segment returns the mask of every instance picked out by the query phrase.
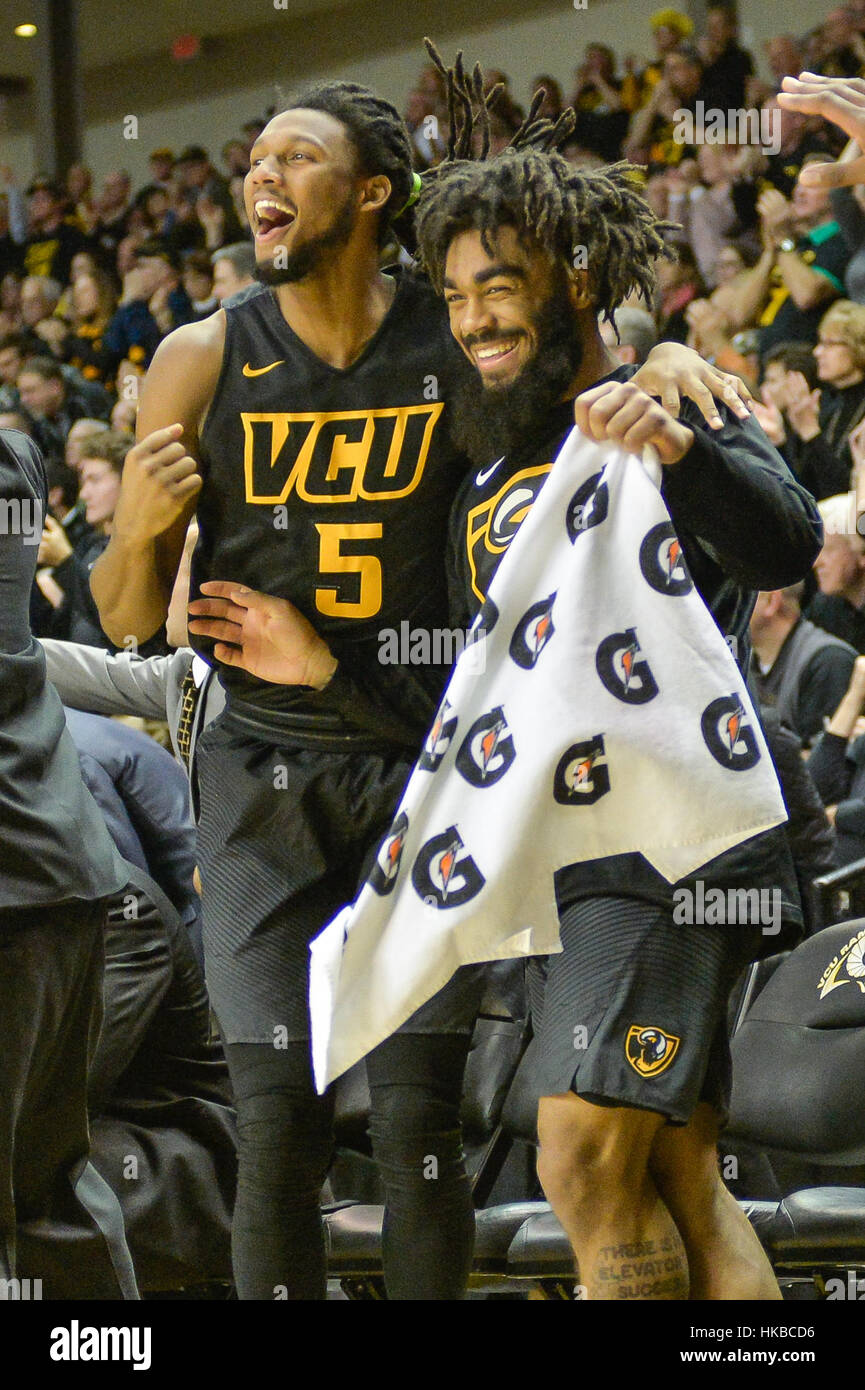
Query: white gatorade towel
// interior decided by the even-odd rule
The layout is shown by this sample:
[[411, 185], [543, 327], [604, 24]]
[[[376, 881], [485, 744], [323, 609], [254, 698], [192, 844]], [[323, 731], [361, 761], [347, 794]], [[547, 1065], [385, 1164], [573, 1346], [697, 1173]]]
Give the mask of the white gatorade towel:
[[592, 442], [573, 430], [502, 562], [458, 662], [397, 814], [360, 895], [311, 944], [310, 1002], [316, 1084], [320, 1091], [399, 1027], [464, 964], [560, 951], [553, 874], [567, 864], [638, 851], [672, 884], [740, 841], [787, 820], [780, 789], [750, 698], [731, 651], [693, 585], [658, 485], [661, 470], [614, 446]]

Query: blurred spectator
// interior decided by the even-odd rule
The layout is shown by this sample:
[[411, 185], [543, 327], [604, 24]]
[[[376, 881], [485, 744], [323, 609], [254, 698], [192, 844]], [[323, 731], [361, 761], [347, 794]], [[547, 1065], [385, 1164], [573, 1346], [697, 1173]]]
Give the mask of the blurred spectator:
[[258, 283], [255, 275], [256, 263], [254, 246], [248, 242], [241, 242], [223, 247], [212, 254], [211, 259], [213, 267], [213, 294], [221, 304], [224, 299]]
[[116, 309], [117, 297], [110, 277], [101, 270], [78, 274], [72, 284], [69, 297], [70, 327], [63, 344], [63, 357], [88, 380], [110, 384], [112, 376], [112, 359], [104, 344], [104, 334]]
[[855, 497], [851, 492], [820, 500], [819, 507], [824, 526], [824, 544], [813, 566], [820, 590], [808, 606], [807, 617], [818, 626], [847, 642], [861, 654], [865, 653], [865, 540], [855, 531]]
[[757, 203], [764, 250], [736, 297], [740, 321], [759, 324], [761, 359], [776, 342], [793, 340], [816, 342], [818, 325], [829, 301], [843, 294], [843, 277], [848, 257], [838, 225], [834, 220], [827, 192], [802, 181], [800, 175], [789, 203], [775, 188], [762, 192]]
[[222, 158], [228, 171], [229, 180], [234, 177], [245, 177], [249, 170], [249, 153], [244, 142], [238, 139], [231, 139], [223, 147], [221, 153]]
[[805, 745], [809, 746], [838, 705], [848, 685], [856, 654], [854, 648], [818, 628], [802, 616], [799, 602], [804, 587], [800, 584], [785, 589], [758, 594], [750, 624], [750, 630], [755, 658], [751, 673], [760, 704], [776, 709], [780, 722], [795, 732]]
[[622, 97], [622, 83], [615, 73], [615, 56], [610, 48], [602, 44], [591, 43], [586, 46], [584, 61], [575, 74], [575, 86], [569, 103], [577, 113], [576, 140], [583, 146], [609, 161], [614, 161], [619, 155], [621, 144], [628, 130], [629, 114]]
[[657, 329], [652, 315], [645, 310], [630, 306], [623, 306], [615, 311], [615, 326], [602, 319], [599, 325], [602, 340], [620, 363], [641, 365], [657, 342]]
[[131, 183], [128, 173], [124, 170], [110, 172], [104, 177], [99, 195], [94, 204], [97, 218], [93, 236], [103, 258], [103, 263], [110, 267], [114, 265], [118, 246], [127, 234], [131, 205]]
[[840, 863], [835, 834], [825, 811], [818, 788], [812, 775], [810, 758], [806, 763], [802, 755], [802, 742], [795, 733], [781, 724], [775, 709], [766, 708], [761, 711], [761, 724], [778, 777], [788, 818], [784, 830], [793, 860], [805, 917], [806, 935], [820, 926], [819, 909], [812, 886], [815, 879], [838, 868]]
[[675, 243], [676, 260], [660, 260], [657, 268], [659, 300], [657, 314], [659, 338], [685, 343], [688, 332], [685, 310], [692, 300], [706, 294], [693, 250], [687, 242]]
[[73, 549], [92, 533], [92, 528], [86, 519], [86, 503], [79, 495], [79, 474], [64, 461], [56, 459], [46, 463], [46, 475], [48, 483], [48, 505], [50, 514], [61, 524]]
[[817, 739], [809, 761], [809, 769], [821, 795], [829, 818], [835, 827], [839, 862], [844, 865], [865, 857], [865, 740], [862, 716], [865, 705], [865, 658], [859, 656], [854, 664], [848, 688], [827, 726]]
[[[22, 405], [34, 422], [33, 435], [46, 457], [63, 457], [66, 437], [71, 426], [76, 420], [93, 414], [92, 401], [79, 392], [66, 378], [60, 364], [47, 357], [27, 358], [19, 373], [17, 383]], [[107, 417], [111, 405], [106, 396], [103, 414]]]
[[126, 358], [137, 364], [148, 366], [162, 337], [181, 324], [192, 321], [192, 305], [180, 281], [178, 256], [162, 240], [151, 238], [138, 246], [134, 253], [134, 264], [125, 276], [120, 304], [104, 334], [104, 345], [114, 365]]
[[[85, 505], [89, 532], [77, 546], [73, 547], [63, 528], [52, 516], [47, 517], [38, 556], [40, 568], [36, 581], [57, 612], [62, 614], [65, 631], [60, 631], [56, 625], [50, 634], [42, 633], [38, 635], [66, 636], [70, 640], [110, 649], [111, 643], [102, 631], [95, 604], [90, 593], [89, 574], [93, 564], [108, 544], [114, 512], [119, 495], [124, 458], [134, 441], [129, 435], [106, 431], [88, 437], [86, 451], [79, 467], [80, 496]], [[45, 585], [46, 571], [53, 585], [49, 588]]]
[[[703, 64], [697, 49], [690, 45], [682, 44], [665, 56], [662, 79], [653, 88], [646, 104], [634, 113], [624, 147], [626, 157], [637, 163], [648, 163], [651, 172], [678, 164], [683, 158], [696, 158], [696, 144], [675, 138], [683, 111], [695, 118], [697, 101], [702, 98]], [[694, 124], [695, 140], [699, 137]]]
[[92, 174], [90, 169], [82, 163], [74, 163], [68, 168], [66, 176], [66, 193], [72, 216], [75, 223], [85, 235], [91, 235], [96, 225], [98, 218], [92, 195]]
[[763, 404], [755, 410], [758, 419], [796, 477], [818, 500], [829, 497], [848, 486], [849, 466], [833, 455], [829, 457], [804, 445], [792, 423], [788, 411], [792, 408], [798, 419], [802, 421], [805, 398], [813, 393], [819, 398], [817, 361], [810, 343], [779, 342], [765, 356], [762, 388]]
[[[634, 95], [629, 97], [628, 108], [633, 110], [646, 104], [654, 88], [664, 75], [664, 62], [667, 55], [681, 47], [682, 43], [693, 35], [693, 23], [689, 16], [672, 8], [656, 11], [649, 19], [656, 56], [635, 78], [629, 71], [625, 85], [633, 88]], [[633, 61], [626, 60], [626, 71], [635, 67]]]
[[242, 230], [227, 181], [213, 168], [206, 150], [200, 146], [192, 145], [183, 150], [177, 160], [176, 169], [179, 185], [189, 203], [193, 205], [198, 218], [205, 230], [208, 249], [242, 239]]
[[783, 77], [787, 75], [798, 76], [805, 66], [801, 45], [793, 35], [783, 34], [768, 39], [764, 46], [768, 63], [776, 89], [780, 88]]
[[831, 157], [831, 141], [824, 128], [816, 128], [813, 120], [799, 113], [787, 110], [778, 104], [776, 96], [769, 96], [761, 106], [761, 127], [772, 132], [772, 145], [778, 147], [768, 152], [765, 159], [765, 172], [760, 189], [770, 186], [781, 192], [786, 199], [790, 197], [796, 185], [800, 171], [808, 156]]
[[858, 20], [855, 10], [849, 6], [838, 6], [827, 15], [821, 26], [821, 59], [818, 71], [824, 76], [857, 77], [861, 75], [865, 58], [865, 47], [858, 29]]
[[69, 223], [65, 217], [66, 198], [58, 184], [47, 178], [37, 178], [28, 189], [29, 230], [23, 246], [24, 267], [28, 276], [50, 277], [62, 284], [68, 280], [73, 255], [88, 245], [88, 239], [79, 228]]
[[213, 271], [210, 254], [205, 251], [189, 251], [184, 258], [181, 278], [184, 289], [191, 302], [193, 320], [198, 320], [208, 316], [219, 308], [219, 301], [214, 292]]
[[110, 425], [105, 421], [94, 418], [82, 417], [73, 424], [67, 434], [64, 456], [64, 460], [67, 466], [77, 472], [82, 459], [85, 455], [88, 440], [90, 435], [102, 433], [108, 429]]
[[531, 86], [532, 96], [543, 87], [546, 95], [543, 103], [538, 112], [538, 117], [556, 121], [564, 109], [564, 101], [561, 85], [554, 77], [548, 74], [541, 74], [533, 79]]
[[151, 178], [155, 184], [167, 185], [171, 178], [174, 167], [174, 158], [172, 150], [167, 147], [159, 147], [151, 152], [149, 156], [149, 163]]
[[829, 496], [849, 489], [854, 460], [849, 446], [849, 434], [865, 417], [865, 306], [838, 299], [820, 320], [817, 343], [814, 350], [821, 387], [812, 389], [800, 374], [793, 373], [788, 383], [786, 412], [788, 421], [798, 437], [797, 471], [801, 479], [806, 474], [821, 484], [820, 496]]
[[61, 298], [62, 286], [59, 281], [49, 277], [27, 276], [21, 286], [20, 304], [23, 329], [30, 331], [33, 338], [37, 325], [44, 319], [49, 317], [54, 313]]
[[706, 37], [700, 41], [699, 49], [705, 65], [701, 95], [707, 108], [719, 109], [725, 112], [744, 108], [750, 104], [749, 78], [755, 73], [752, 55], [738, 44], [738, 28], [733, 7], [723, 4], [712, 4], [706, 10]]

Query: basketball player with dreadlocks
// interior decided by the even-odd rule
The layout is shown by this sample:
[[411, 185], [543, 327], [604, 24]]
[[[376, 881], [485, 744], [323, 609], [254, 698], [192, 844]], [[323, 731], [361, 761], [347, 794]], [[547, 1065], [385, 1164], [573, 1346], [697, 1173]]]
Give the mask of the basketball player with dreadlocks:
[[[331, 83], [307, 91], [268, 124], [253, 148], [245, 194], [264, 291], [168, 336], [157, 352], [141, 394], [137, 445], [128, 455], [111, 543], [93, 573], [93, 588], [108, 635], [143, 639], [161, 624], [188, 517], [197, 508], [200, 537], [193, 564], [193, 589], [238, 583], [293, 602], [328, 635], [341, 670], [318, 694], [334, 663], [305, 672], [305, 689], [291, 690], [225, 662], [219, 673], [228, 695], [228, 711], [198, 744], [201, 821], [199, 836], [208, 986], [226, 1045], [239, 1119], [240, 1171], [232, 1250], [241, 1298], [322, 1297], [326, 1262], [318, 1203], [332, 1148], [332, 1097], [316, 1098], [311, 1079], [306, 995], [308, 942], [355, 892], [366, 858], [388, 826], [445, 677], [443, 670], [385, 668], [377, 660], [379, 631], [404, 621], [428, 630], [448, 626], [444, 558], [448, 509], [465, 469], [444, 417], [459, 361], [439, 302], [423, 280], [379, 271], [379, 248], [413, 188], [409, 139], [394, 107], [353, 84]], [[469, 969], [369, 1059], [372, 1141], [386, 1191], [385, 1276], [390, 1298], [455, 1298], [463, 1292], [472, 1255], [473, 1215], [457, 1120], [463, 1073], [482, 971]], [[373, 696], [375, 729], [350, 717], [356, 691]], [[700, 397], [709, 395], [689, 366], [684, 383]], [[714, 373], [702, 377], [716, 391], [729, 392], [729, 380]], [[424, 1164], [437, 1157], [437, 1181], [425, 1181]]]
[[[469, 159], [473, 103], [480, 97], [458, 69], [447, 73], [451, 95], [462, 99], [463, 123], [448, 160], [427, 176], [416, 214], [419, 251], [433, 284], [444, 293], [454, 337], [471, 365], [452, 402], [452, 430], [476, 465], [458, 493], [451, 520], [450, 577], [457, 603], [450, 622], [466, 626], [482, 608], [489, 584], [517, 525], [496, 526], [496, 519], [528, 512], [574, 422], [590, 439], [615, 441], [634, 453], [653, 443], [664, 466], [662, 489], [692, 578], [747, 672], [748, 621], [757, 589], [793, 583], [807, 572], [820, 545], [820, 525], [813, 499], [798, 486], [757, 425], [727, 416], [714, 438], [688, 404], [680, 421], [640, 390], [606, 350], [596, 326], [599, 311], [610, 317], [634, 286], [650, 295], [664, 231], [640, 193], [637, 171], [623, 164], [595, 174], [573, 169], [554, 149], [569, 125], [535, 122], [536, 104], [511, 148], [486, 163]], [[730, 1085], [725, 1006], [737, 976], [765, 945], [758, 928], [678, 927], [672, 920], [673, 889], [639, 854], [563, 869], [556, 880], [563, 953], [530, 963], [530, 990], [540, 1065], [539, 1172], [546, 1193], [569, 1237], [588, 1296], [603, 1299], [776, 1299], [780, 1296], [768, 1261], [749, 1223], [719, 1177], [716, 1143]], [[699, 871], [705, 885], [781, 887], [786, 922], [801, 923], [793, 866], [779, 828], [726, 853]], [[233, 661], [255, 665], [253, 636], [270, 602], [242, 596], [219, 609]], [[270, 679], [297, 680], [297, 670], [333, 669], [328, 650], [301, 619]], [[634, 1022], [655, 1026], [642, 1051], [626, 1048]], [[574, 1052], [574, 1019], [589, 1027], [588, 1048]], [[574, 272], [576, 247], [587, 249], [587, 270]]]

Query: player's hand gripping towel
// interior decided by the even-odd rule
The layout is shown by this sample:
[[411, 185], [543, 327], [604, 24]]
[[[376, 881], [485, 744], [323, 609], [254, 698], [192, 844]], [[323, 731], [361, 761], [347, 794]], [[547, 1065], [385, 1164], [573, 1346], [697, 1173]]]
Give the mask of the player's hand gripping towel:
[[310, 997], [315, 1077], [320, 1090], [388, 1036], [442, 987], [461, 964], [560, 951], [553, 873], [574, 862], [638, 851], [672, 884], [739, 842], [786, 820], [780, 789], [742, 677], [726, 643], [692, 583], [659, 488], [635, 456], [587, 440], [574, 429], [496, 574], [373, 870], [355, 901], [312, 942]]

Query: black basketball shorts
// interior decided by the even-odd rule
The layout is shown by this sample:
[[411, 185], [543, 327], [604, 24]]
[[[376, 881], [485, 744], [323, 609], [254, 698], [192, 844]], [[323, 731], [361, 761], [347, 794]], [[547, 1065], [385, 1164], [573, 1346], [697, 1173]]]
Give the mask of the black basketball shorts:
[[[413, 764], [404, 751], [335, 750], [296, 744], [286, 736], [276, 745], [238, 726], [226, 711], [200, 738], [195, 748], [200, 792], [199, 865], [202, 880], [203, 934], [207, 986], [225, 1043], [276, 1043], [309, 1039], [308, 987], [309, 943], [356, 894], [390, 825]], [[468, 1033], [474, 1028], [484, 968], [471, 966], [462, 968], [445, 988], [399, 1030], [418, 1033]]]
[[730, 1089], [727, 1001], [738, 977], [759, 952], [762, 940], [758, 927], [676, 926], [670, 910], [635, 898], [603, 897], [575, 901], [560, 912], [563, 953], [532, 959], [528, 965], [528, 985], [538, 1057], [538, 1096], [572, 1092], [597, 1104], [654, 1110], [678, 1124], [687, 1123], [699, 1101], [707, 1101], [726, 1119]]

